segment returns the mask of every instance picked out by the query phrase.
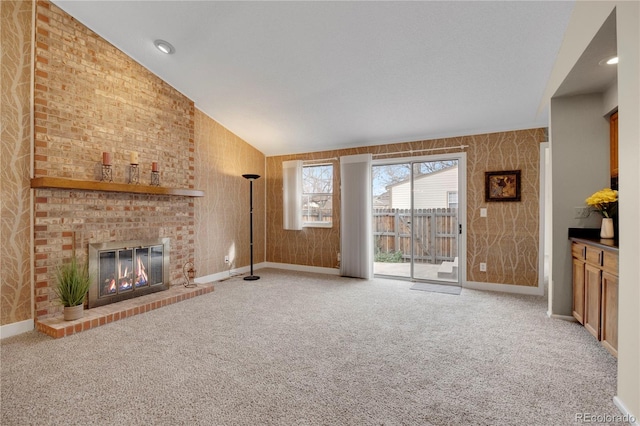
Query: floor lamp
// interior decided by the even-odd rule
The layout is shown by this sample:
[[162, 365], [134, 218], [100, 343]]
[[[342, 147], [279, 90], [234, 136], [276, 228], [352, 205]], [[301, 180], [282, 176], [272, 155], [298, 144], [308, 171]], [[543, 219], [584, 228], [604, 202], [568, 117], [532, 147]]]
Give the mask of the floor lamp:
[[250, 275], [244, 277], [244, 280], [250, 281], [257, 280], [261, 277], [255, 276], [253, 272], [253, 209], [253, 181], [261, 177], [256, 174], [242, 174], [243, 177], [249, 180], [250, 184]]

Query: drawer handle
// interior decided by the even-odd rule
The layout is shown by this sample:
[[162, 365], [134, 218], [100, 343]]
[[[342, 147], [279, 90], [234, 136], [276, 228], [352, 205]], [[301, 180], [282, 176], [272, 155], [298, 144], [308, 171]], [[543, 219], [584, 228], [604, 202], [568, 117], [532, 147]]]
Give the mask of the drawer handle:
[[598, 265], [602, 266], [603, 264], [603, 253], [601, 252], [599, 252], [598, 257]]
[[583, 259], [586, 258], [586, 247], [587, 246], [583, 247], [582, 251], [582, 255]]

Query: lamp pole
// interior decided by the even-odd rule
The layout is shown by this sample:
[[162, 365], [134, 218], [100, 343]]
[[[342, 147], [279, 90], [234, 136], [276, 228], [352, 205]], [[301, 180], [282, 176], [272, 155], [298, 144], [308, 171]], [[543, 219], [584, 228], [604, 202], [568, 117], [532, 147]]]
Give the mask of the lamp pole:
[[256, 174], [242, 174], [243, 177], [249, 180], [250, 184], [250, 275], [243, 278], [245, 280], [250, 281], [257, 280], [261, 277], [254, 275], [253, 266], [253, 203], [253, 181], [261, 177]]

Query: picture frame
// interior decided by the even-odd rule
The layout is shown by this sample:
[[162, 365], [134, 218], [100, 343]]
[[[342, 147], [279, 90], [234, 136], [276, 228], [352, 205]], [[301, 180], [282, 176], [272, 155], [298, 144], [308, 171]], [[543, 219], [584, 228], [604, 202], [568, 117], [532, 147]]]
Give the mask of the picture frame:
[[508, 171], [491, 171], [485, 172], [485, 202], [496, 202], [521, 201], [521, 170], [510, 170]]

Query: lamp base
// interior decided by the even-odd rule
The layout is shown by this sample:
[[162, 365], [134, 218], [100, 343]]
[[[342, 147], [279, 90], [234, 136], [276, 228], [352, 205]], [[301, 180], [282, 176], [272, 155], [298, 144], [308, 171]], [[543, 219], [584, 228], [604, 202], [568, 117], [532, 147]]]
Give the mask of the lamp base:
[[260, 279], [260, 277], [258, 276], [252, 275], [248, 275], [250, 276], [245, 276], [243, 279], [247, 281], [252, 281]]

